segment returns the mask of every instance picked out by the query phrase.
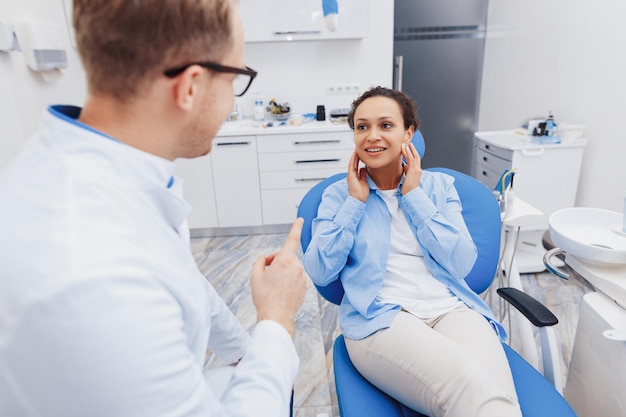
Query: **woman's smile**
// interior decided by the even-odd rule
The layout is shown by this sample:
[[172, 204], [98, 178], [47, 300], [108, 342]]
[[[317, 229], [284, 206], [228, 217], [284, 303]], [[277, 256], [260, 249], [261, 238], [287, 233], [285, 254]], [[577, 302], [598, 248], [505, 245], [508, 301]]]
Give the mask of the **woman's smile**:
[[370, 154], [379, 153], [386, 150], [388, 148], [380, 147], [374, 147], [370, 148], [365, 148], [366, 152]]

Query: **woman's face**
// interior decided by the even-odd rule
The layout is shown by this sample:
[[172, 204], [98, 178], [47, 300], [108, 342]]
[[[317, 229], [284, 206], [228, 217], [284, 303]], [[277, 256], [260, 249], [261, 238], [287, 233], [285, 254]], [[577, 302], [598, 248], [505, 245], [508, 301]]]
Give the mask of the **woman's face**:
[[357, 108], [354, 115], [354, 135], [355, 149], [360, 160], [370, 169], [376, 169], [390, 167], [397, 167], [401, 160], [401, 143], [410, 143], [413, 133], [413, 127], [405, 129], [403, 115], [399, 104], [391, 98], [380, 96], [376, 96], [364, 100]]

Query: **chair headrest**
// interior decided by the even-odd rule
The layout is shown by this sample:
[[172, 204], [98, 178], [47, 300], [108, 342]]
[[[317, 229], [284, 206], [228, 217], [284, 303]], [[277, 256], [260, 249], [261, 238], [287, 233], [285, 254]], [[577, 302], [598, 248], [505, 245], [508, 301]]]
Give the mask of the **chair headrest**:
[[422, 134], [419, 130], [416, 129], [414, 133], [413, 137], [411, 141], [414, 146], [419, 154], [420, 158], [423, 158], [425, 153], [425, 145], [424, 138]]

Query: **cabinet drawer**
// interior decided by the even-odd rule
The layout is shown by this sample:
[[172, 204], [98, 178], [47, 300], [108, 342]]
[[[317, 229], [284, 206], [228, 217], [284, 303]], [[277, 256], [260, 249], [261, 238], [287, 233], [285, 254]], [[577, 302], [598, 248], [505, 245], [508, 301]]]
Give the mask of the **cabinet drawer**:
[[511, 168], [511, 160], [503, 159], [480, 148], [477, 147], [475, 157], [475, 164], [484, 166], [488, 168], [493, 171], [499, 172], [501, 174], [506, 170]]
[[347, 170], [352, 150], [325, 150], [321, 151], [301, 152], [278, 153], [258, 154], [259, 164], [259, 170], [263, 172], [277, 171], [296, 170], [321, 169], [333, 168], [338, 172]]
[[491, 190], [493, 190], [497, 182], [500, 178], [503, 172], [501, 171], [496, 171], [490, 168], [479, 164], [475, 166], [475, 175], [474, 175], [477, 179]]
[[270, 135], [258, 136], [258, 149], [259, 153], [281, 152], [310, 151], [332, 149], [354, 149], [354, 144], [352, 131], [346, 128], [345, 132], [300, 133], [292, 134]]
[[339, 172], [345, 172], [345, 169], [324, 169], [310, 170], [305, 170], [280, 171], [266, 172], [261, 172], [260, 177], [261, 189], [265, 190], [270, 189], [305, 188], [309, 189], [321, 181]]
[[297, 216], [297, 212], [300, 202], [309, 188], [301, 188], [299, 189], [273, 190], [266, 190], [262, 191], [263, 224], [267, 225], [274, 224], [286, 224], [294, 222]]
[[512, 159], [513, 151], [509, 149], [502, 148], [486, 142], [482, 140], [477, 140], [477, 145], [478, 149], [496, 156], [503, 159], [511, 161]]

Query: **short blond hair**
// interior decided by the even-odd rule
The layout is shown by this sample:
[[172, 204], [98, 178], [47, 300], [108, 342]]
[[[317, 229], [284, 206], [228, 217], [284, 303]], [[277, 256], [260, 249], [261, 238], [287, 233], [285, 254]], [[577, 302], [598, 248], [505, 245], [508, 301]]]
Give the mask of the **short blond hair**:
[[87, 75], [89, 92], [108, 95], [122, 101], [138, 94], [167, 68], [199, 60], [210, 60], [219, 62], [232, 44], [232, 18], [236, 0], [73, 0], [73, 22], [78, 50]]

